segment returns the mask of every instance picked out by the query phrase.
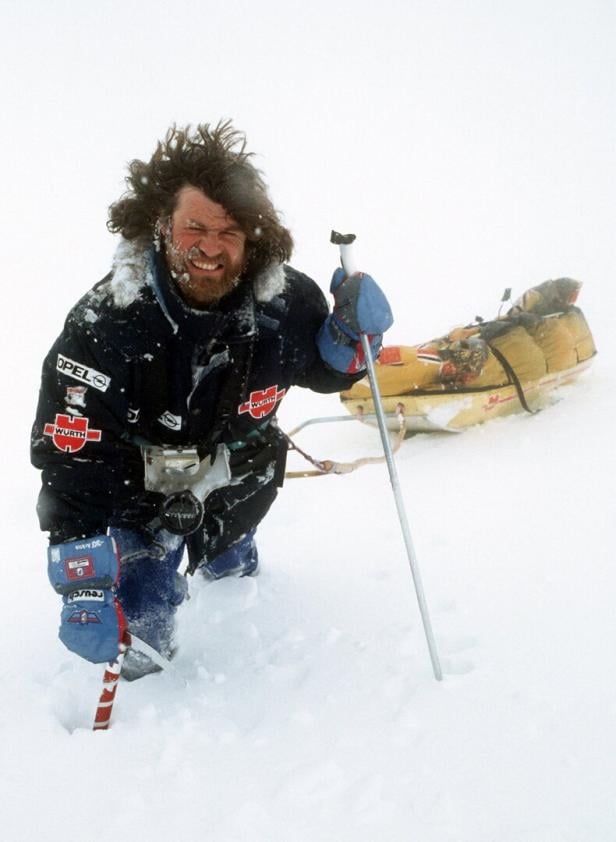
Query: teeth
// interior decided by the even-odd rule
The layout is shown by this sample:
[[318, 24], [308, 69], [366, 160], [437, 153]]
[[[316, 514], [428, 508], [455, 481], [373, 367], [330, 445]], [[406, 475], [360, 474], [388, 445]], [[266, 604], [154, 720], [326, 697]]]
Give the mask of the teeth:
[[220, 264], [216, 263], [206, 263], [198, 261], [193, 258], [192, 262], [197, 268], [206, 271], [212, 271], [218, 268]]

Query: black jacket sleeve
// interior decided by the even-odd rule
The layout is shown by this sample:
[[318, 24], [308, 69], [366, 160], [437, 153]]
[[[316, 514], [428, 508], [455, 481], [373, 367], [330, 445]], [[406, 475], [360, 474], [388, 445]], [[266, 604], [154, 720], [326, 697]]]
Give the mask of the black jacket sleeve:
[[42, 487], [37, 508], [41, 529], [50, 531], [50, 540], [54, 543], [105, 531], [118, 507], [125, 507], [138, 498], [142, 485], [142, 467], [139, 449], [131, 443], [127, 434], [128, 398], [130, 391], [130, 364], [96, 330], [96, 325], [80, 324], [74, 312], [68, 318], [63, 332], [55, 343], [44, 361], [38, 407], [31, 440], [31, 457], [33, 465], [42, 470]]

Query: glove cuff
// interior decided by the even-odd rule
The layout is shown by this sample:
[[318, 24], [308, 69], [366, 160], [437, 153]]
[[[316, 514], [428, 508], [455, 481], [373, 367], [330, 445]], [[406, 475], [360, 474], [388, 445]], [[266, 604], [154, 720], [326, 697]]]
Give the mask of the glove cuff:
[[65, 595], [84, 588], [110, 589], [117, 583], [119, 576], [119, 557], [114, 539], [106, 535], [98, 535], [87, 539], [71, 541], [48, 547], [48, 575], [50, 582], [57, 593]]
[[[351, 337], [341, 327], [335, 316], [329, 315], [323, 324], [317, 335], [316, 341], [320, 356], [329, 366], [337, 371], [350, 374], [354, 374], [365, 370], [365, 360], [362, 346], [357, 337]], [[369, 337], [371, 352], [373, 360], [377, 358], [381, 347], [382, 339], [382, 334], [376, 334]]]

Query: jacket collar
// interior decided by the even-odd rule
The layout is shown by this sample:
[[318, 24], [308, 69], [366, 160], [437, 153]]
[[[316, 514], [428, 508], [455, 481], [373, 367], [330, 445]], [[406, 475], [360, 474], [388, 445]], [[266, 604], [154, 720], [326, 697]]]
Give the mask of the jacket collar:
[[252, 288], [243, 284], [226, 296], [219, 307], [209, 310], [199, 310], [189, 307], [179, 295], [161, 253], [151, 249], [149, 255], [153, 289], [159, 304], [174, 331], [195, 341], [204, 338], [222, 338], [232, 341], [241, 341], [251, 339], [256, 333], [256, 321]]
[[[156, 249], [150, 241], [142, 239], [128, 240], [121, 238], [114, 254], [112, 267], [113, 275], [111, 287], [116, 306], [126, 307], [140, 296], [144, 286], [152, 286], [152, 266], [151, 255]], [[268, 302], [284, 291], [286, 281], [283, 263], [272, 263], [256, 276], [246, 279], [245, 283], [251, 285], [257, 302]]]
[[130, 241], [122, 239], [118, 245], [113, 259], [113, 276], [109, 282], [115, 305], [124, 308], [139, 298], [148, 286], [152, 290], [160, 307], [175, 333], [180, 333], [194, 339], [217, 336], [232, 341], [247, 341], [256, 334], [255, 302], [267, 302], [283, 291], [285, 286], [284, 268], [282, 264], [272, 264], [259, 275], [245, 280], [231, 293], [222, 300], [220, 308], [208, 311], [195, 310], [187, 306], [177, 293], [163, 256], [153, 244], [138, 240]]

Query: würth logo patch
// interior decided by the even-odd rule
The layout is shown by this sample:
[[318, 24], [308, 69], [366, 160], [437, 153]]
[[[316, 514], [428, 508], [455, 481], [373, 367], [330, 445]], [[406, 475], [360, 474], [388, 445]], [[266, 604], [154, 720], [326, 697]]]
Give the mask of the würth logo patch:
[[71, 416], [63, 414], [57, 414], [54, 423], [46, 423], [44, 429], [44, 435], [52, 437], [53, 444], [61, 451], [73, 453], [82, 449], [88, 441], [100, 441], [103, 432], [99, 430], [89, 429], [89, 419], [83, 416]]
[[282, 399], [286, 392], [286, 389], [279, 390], [277, 385], [273, 385], [263, 390], [258, 390], [251, 392], [248, 400], [238, 406], [238, 414], [249, 413], [254, 419], [259, 419], [271, 413], [275, 408], [277, 403]]

